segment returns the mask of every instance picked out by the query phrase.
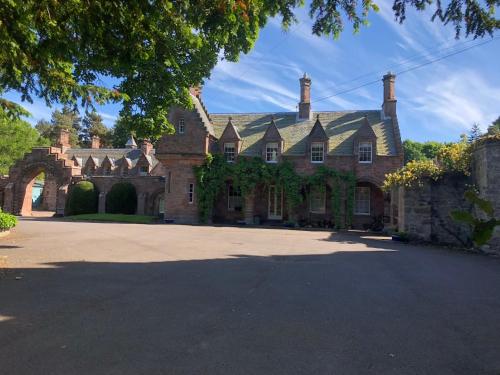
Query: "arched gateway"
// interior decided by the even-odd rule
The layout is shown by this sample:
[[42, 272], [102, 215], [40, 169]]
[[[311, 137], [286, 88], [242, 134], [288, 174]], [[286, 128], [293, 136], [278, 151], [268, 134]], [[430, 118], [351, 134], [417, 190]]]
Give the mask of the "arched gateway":
[[81, 175], [81, 168], [74, 165], [73, 161], [67, 159], [60, 148], [56, 147], [47, 147], [45, 148], [34, 148], [31, 152], [27, 154], [10, 169], [9, 174], [8, 182], [4, 189], [4, 195], [3, 210], [17, 215], [28, 216], [32, 214], [32, 190], [35, 179], [42, 171], [45, 175], [45, 189], [44, 194], [45, 204], [45, 208], [50, 211], [54, 211], [59, 215], [63, 215], [68, 187], [71, 182], [73, 176]]

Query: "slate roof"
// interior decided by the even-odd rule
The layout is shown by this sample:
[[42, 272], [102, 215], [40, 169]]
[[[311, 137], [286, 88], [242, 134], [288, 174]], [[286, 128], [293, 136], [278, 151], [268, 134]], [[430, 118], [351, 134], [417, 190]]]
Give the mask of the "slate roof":
[[233, 125], [238, 129], [239, 134], [243, 140], [241, 154], [249, 156], [257, 156], [261, 154], [262, 139], [271, 121], [272, 115], [279, 133], [284, 140], [284, 155], [304, 155], [307, 151], [307, 139], [319, 114], [319, 119], [329, 140], [329, 155], [353, 155], [355, 134], [363, 125], [366, 117], [377, 138], [377, 155], [397, 155], [393, 123], [391, 119], [382, 120], [381, 110], [356, 111], [314, 112], [310, 120], [302, 120], [298, 121], [296, 112], [272, 113], [224, 114], [209, 114], [216, 137], [220, 138], [227, 124], [229, 116], [231, 116]]
[[[98, 149], [84, 148], [72, 148], [65, 151], [68, 159], [75, 157], [78, 161], [82, 160], [82, 166], [86, 163], [89, 157], [93, 157], [94, 160], [97, 166], [101, 166], [102, 161], [104, 160], [106, 156], [115, 163], [124, 156], [130, 161], [131, 166], [134, 168], [142, 153], [141, 149], [122, 148], [116, 149], [108, 149], [102, 148]], [[153, 168], [158, 164], [158, 160], [154, 155], [154, 150], [152, 150], [150, 155], [146, 156]]]

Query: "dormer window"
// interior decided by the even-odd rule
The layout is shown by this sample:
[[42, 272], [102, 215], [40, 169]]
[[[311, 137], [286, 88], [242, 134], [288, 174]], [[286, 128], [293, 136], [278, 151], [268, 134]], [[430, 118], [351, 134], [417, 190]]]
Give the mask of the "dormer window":
[[311, 143], [311, 162], [314, 163], [323, 163], [324, 161], [324, 143], [322, 142], [315, 142]]
[[140, 166], [139, 169], [139, 175], [142, 176], [147, 176], [149, 173], [149, 167], [147, 166]]
[[266, 162], [271, 163], [277, 163], [278, 159], [278, 149], [279, 151], [278, 143], [267, 143], [266, 146]]
[[225, 160], [228, 162], [234, 162], [235, 158], [235, 143], [224, 143], [224, 152]]
[[180, 134], [184, 134], [185, 130], [185, 121], [184, 117], [181, 117], [178, 122], [178, 133]]
[[370, 142], [360, 142], [359, 145], [359, 153], [358, 157], [359, 163], [372, 163], [372, 143]]
[[111, 175], [111, 171], [110, 167], [104, 167], [103, 174], [104, 176], [108, 176]]

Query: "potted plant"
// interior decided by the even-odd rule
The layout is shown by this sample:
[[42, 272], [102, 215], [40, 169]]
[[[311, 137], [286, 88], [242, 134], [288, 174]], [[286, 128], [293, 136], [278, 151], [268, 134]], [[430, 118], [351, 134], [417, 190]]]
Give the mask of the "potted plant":
[[0, 237], [6, 236], [10, 231], [10, 229], [16, 226], [17, 222], [17, 218], [13, 215], [6, 213], [4, 213], [0, 211]]

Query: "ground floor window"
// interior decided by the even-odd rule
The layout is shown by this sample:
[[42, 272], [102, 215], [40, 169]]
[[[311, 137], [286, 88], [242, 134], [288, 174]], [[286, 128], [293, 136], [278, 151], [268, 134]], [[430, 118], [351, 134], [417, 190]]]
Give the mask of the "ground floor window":
[[191, 205], [194, 201], [194, 184], [192, 183], [189, 184], [188, 193], [188, 201]]
[[310, 199], [310, 212], [313, 213], [317, 213], [324, 214], [326, 210], [326, 189], [322, 189], [315, 187], [316, 188], [311, 188]]
[[370, 215], [370, 187], [356, 187], [355, 194], [355, 214], [360, 215]]
[[269, 186], [268, 218], [271, 219], [278, 220], [282, 219], [282, 204], [283, 206], [282, 198], [283, 196], [281, 187], [273, 185]]
[[235, 187], [231, 184], [229, 185], [228, 186], [228, 210], [231, 211], [241, 211], [243, 206], [241, 190], [240, 189]]

